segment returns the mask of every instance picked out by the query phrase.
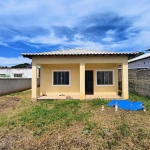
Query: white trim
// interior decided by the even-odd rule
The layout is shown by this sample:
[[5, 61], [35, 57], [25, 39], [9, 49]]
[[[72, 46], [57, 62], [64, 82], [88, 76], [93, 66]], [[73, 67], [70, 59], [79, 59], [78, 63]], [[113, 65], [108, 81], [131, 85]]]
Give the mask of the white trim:
[[[70, 70], [52, 70], [52, 86], [70, 86], [71, 84], [71, 79]], [[53, 82], [53, 73], [56, 72], [69, 72], [69, 84], [67, 85], [54, 85]]]
[[[115, 81], [114, 78], [115, 80], [114, 76], [115, 78], [114, 69], [104, 69], [102, 70], [95, 70], [96, 72], [96, 86], [115, 86]], [[113, 75], [113, 84], [109, 84], [105, 85], [106, 84], [102, 85], [98, 85], [97, 82], [97, 72], [99, 71], [103, 72], [101, 71], [112, 71]]]

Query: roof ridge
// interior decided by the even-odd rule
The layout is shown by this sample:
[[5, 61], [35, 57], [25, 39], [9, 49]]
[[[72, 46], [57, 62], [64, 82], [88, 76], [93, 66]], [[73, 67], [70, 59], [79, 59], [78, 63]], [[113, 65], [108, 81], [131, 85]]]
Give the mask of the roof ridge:
[[106, 52], [108, 51], [100, 50], [93, 50], [81, 48], [73, 48], [71, 49], [58, 50], [54, 50], [45, 52], [40, 52], [44, 54], [45, 53], [59, 52], [71, 51], [75, 50], [79, 51], [80, 50], [88, 51], [101, 52]]

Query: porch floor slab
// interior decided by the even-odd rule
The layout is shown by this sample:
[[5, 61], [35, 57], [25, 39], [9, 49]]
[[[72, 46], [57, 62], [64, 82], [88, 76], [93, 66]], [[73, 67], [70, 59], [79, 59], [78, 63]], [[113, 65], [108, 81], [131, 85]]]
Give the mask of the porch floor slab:
[[[53, 95], [41, 96], [36, 99], [40, 100], [44, 99], [42, 100], [47, 99], [60, 99], [58, 100], [65, 99], [80, 99], [80, 95], [76, 94], [72, 95], [74, 94], [69, 95], [65, 95], [51, 94]], [[100, 95], [86, 95], [85, 99], [89, 99], [87, 100], [94, 99], [98, 99], [96, 98], [105, 99], [123, 99], [118, 95], [113, 94], [109, 95], [111, 94], [106, 95], [102, 94], [104, 95], [98, 94]]]

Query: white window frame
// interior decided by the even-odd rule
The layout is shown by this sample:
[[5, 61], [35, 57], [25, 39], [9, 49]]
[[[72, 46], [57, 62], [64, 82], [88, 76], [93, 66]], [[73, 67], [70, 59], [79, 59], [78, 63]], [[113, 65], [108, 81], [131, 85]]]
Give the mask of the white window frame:
[[[71, 79], [70, 70], [52, 70], [52, 86], [70, 86], [71, 84]], [[54, 85], [54, 80], [53, 76], [54, 72], [69, 72], [69, 84], [67, 85]]]
[[[108, 69], [110, 70], [96, 70], [96, 86], [115, 86], [115, 83], [114, 80], [115, 82], [114, 77], [115, 77], [114, 70], [112, 69]], [[113, 84], [109, 84], [105, 85], [106, 84], [102, 85], [97, 84], [97, 72], [103, 72], [104, 71], [112, 71], [113, 75]]]

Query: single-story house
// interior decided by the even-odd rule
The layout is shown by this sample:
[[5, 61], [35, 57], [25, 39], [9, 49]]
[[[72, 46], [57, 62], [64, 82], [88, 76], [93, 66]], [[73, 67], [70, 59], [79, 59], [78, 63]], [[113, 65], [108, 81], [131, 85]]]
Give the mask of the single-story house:
[[148, 50], [148, 53], [146, 53], [137, 57], [134, 58], [128, 61], [128, 68], [131, 69], [149, 69], [150, 67], [150, 53]]
[[[22, 56], [32, 59], [32, 99], [35, 100], [38, 98], [45, 99], [60, 99], [64, 98], [64, 99], [68, 98], [79, 99], [83, 100], [89, 98], [119, 98], [118, 93], [118, 65], [122, 65], [122, 97], [127, 100], [128, 96], [128, 56], [134, 55], [137, 53], [128, 53], [97, 51], [93, 50], [79, 49], [71, 49], [67, 50], [54, 51], [41, 53], [23, 53]], [[37, 95], [37, 66], [40, 66], [40, 96]]]

